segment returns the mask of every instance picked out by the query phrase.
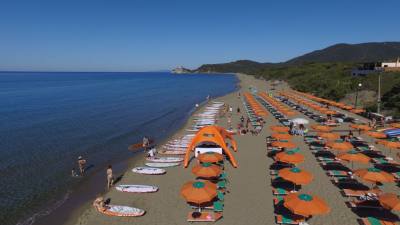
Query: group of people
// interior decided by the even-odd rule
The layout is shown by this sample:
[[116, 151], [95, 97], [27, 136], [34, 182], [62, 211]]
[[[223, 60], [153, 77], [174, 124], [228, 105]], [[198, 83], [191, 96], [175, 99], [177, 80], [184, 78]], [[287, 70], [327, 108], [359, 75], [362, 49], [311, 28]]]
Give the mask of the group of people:
[[[81, 156], [79, 156], [77, 162], [79, 170], [79, 175], [75, 170], [75, 168], [72, 168], [71, 174], [73, 177], [84, 176], [87, 162], [88, 161]], [[106, 172], [107, 182], [107, 187], [108, 189], [113, 185], [114, 181], [114, 177], [112, 167], [111, 165], [108, 165]]]
[[289, 128], [289, 133], [292, 135], [297, 135], [304, 136], [306, 132], [307, 134], [307, 130], [304, 125], [305, 124], [299, 124], [298, 128], [297, 125], [295, 123], [291, 122], [290, 121]]

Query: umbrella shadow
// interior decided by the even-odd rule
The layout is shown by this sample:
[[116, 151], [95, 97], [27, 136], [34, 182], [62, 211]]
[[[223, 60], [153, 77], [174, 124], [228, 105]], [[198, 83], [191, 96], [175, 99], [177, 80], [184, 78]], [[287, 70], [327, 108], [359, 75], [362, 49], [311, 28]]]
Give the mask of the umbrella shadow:
[[286, 168], [290, 168], [294, 166], [291, 164], [280, 162], [273, 162], [275, 163], [271, 164], [269, 169], [272, 170], [278, 170]]
[[361, 183], [354, 179], [348, 180], [342, 180], [335, 184], [339, 189], [348, 189], [358, 191], [365, 191], [370, 190], [370, 188], [364, 184]]
[[278, 215], [281, 215], [287, 218], [289, 218], [295, 221], [298, 220], [304, 219], [304, 217], [300, 215], [295, 214], [289, 210], [289, 209], [284, 206], [284, 201], [280, 201], [277, 205], [275, 205], [274, 209], [274, 213]]
[[118, 183], [122, 180], [123, 176], [124, 175], [119, 175], [121, 176], [116, 177], [114, 180], [113, 184], [117, 184]]
[[371, 150], [364, 150], [366, 151], [362, 151], [361, 153], [371, 158], [385, 158], [386, 156], [379, 153], [375, 151]]
[[319, 151], [315, 153], [315, 157], [323, 157], [330, 158], [334, 158], [336, 157], [335, 154], [334, 154], [330, 151]]
[[375, 164], [374, 167], [389, 173], [393, 173], [400, 172], [400, 167], [398, 165], [387, 163], [383, 163], [385, 164]]
[[283, 189], [287, 191], [297, 190], [297, 191], [301, 189], [301, 185], [297, 185], [292, 182], [286, 180], [280, 177], [276, 178], [271, 181], [271, 186], [275, 188], [279, 188]]
[[382, 208], [376, 208], [378, 209], [370, 208], [357, 208], [357, 207], [351, 209], [353, 213], [354, 213], [359, 217], [363, 218], [368, 217], [373, 217], [378, 219], [383, 220], [394, 222], [400, 221], [399, 220], [399, 216], [386, 209]]
[[344, 171], [348, 172], [352, 171], [351, 169], [347, 167], [340, 163], [336, 162], [330, 162], [332, 163], [328, 163], [324, 165], [321, 165], [321, 167], [325, 170], [333, 170]]

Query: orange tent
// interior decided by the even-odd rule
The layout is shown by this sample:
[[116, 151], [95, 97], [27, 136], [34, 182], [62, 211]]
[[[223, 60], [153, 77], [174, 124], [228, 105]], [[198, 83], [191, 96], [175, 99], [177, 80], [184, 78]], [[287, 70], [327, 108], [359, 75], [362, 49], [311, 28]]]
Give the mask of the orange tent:
[[227, 147], [224, 138], [217, 127], [213, 126], [208, 126], [201, 128], [196, 134], [189, 145], [186, 151], [184, 159], [184, 167], [187, 168], [189, 163], [190, 157], [190, 153], [194, 150], [197, 145], [201, 143], [210, 142], [220, 146], [225, 154], [228, 156], [231, 161], [232, 165], [236, 168], [238, 165], [235, 158], [234, 157]]
[[185, 183], [181, 189], [181, 195], [185, 198], [187, 202], [190, 202], [200, 204], [211, 201], [212, 199], [216, 197], [217, 193], [217, 188], [216, 184], [212, 183], [209, 181], [190, 181]]
[[198, 158], [200, 162], [208, 163], [214, 163], [218, 162], [223, 161], [223, 155], [213, 152], [208, 152], [199, 155]]
[[284, 197], [284, 206], [289, 209], [289, 210], [295, 214], [307, 217], [313, 215], [325, 214], [330, 212], [330, 208], [328, 206], [325, 202], [325, 201], [316, 196], [313, 196], [306, 194], [291, 193]]
[[366, 169], [362, 169], [356, 170], [355, 169], [354, 174], [367, 181], [372, 182], [379, 182], [383, 183], [390, 182], [394, 182], [395, 180], [395, 178], [390, 174], [386, 172], [376, 168], [370, 168]]
[[278, 171], [278, 175], [284, 179], [289, 181], [295, 184], [300, 185], [304, 185], [310, 183], [313, 179], [313, 175], [309, 172], [302, 170], [296, 167], [292, 168], [285, 168]]
[[400, 211], [400, 199], [398, 195], [390, 193], [386, 193], [379, 196], [379, 201], [382, 206], [387, 209], [391, 210]]
[[214, 164], [208, 163], [202, 163], [204, 164], [199, 164], [193, 167], [192, 169], [192, 173], [197, 176], [200, 177], [207, 178], [216, 177], [220, 175], [222, 171], [220, 167]]
[[287, 151], [285, 152], [281, 152], [276, 154], [275, 158], [278, 162], [279, 161], [287, 163], [296, 164], [300, 163], [304, 161], [304, 156], [300, 154], [293, 151]]

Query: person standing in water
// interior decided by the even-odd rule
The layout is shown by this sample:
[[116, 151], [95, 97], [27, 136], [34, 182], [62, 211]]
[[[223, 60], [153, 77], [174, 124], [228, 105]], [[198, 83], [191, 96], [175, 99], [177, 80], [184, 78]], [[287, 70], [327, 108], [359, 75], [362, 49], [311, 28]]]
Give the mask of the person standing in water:
[[150, 144], [149, 138], [146, 136], [144, 136], [142, 141], [143, 143], [143, 147], [146, 152], [147, 150], [147, 149]]
[[84, 157], [80, 156], [78, 158], [78, 164], [81, 175], [83, 176], [85, 171], [86, 160], [82, 158]]
[[109, 165], [106, 174], [107, 172], [107, 186], [109, 190], [112, 185], [113, 185], [114, 179], [112, 167], [113, 166]]

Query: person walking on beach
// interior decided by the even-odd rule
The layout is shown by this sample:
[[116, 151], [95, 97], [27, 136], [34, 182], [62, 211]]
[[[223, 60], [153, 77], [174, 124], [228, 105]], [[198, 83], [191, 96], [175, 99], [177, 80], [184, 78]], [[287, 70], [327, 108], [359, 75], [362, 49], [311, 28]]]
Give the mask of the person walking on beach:
[[146, 136], [144, 136], [142, 141], [143, 143], [143, 147], [146, 152], [147, 150], [147, 149], [150, 144], [149, 138]]
[[114, 179], [112, 167], [113, 166], [109, 165], [106, 174], [107, 172], [107, 186], [109, 190], [110, 188], [113, 184], [114, 183]]
[[84, 157], [80, 156], [78, 158], [78, 166], [82, 177], [84, 174], [85, 170], [86, 160], [82, 158]]

